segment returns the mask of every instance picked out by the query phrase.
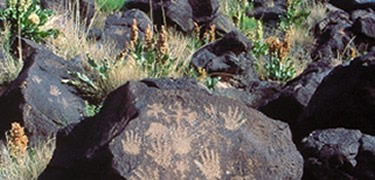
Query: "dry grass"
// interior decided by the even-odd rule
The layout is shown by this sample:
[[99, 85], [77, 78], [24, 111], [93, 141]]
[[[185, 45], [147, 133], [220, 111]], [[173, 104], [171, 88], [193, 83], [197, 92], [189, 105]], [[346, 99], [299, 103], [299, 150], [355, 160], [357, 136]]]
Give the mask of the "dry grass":
[[28, 149], [25, 156], [18, 158], [12, 157], [10, 152], [7, 147], [4, 146], [0, 147], [0, 179], [9, 180], [37, 180], [39, 175], [41, 174], [46, 167], [52, 157], [53, 152], [55, 148], [55, 141], [56, 140], [52, 139], [46, 142], [41, 142], [33, 148]]
[[315, 2], [310, 2], [308, 6], [310, 13], [309, 17], [307, 19], [307, 28], [305, 29], [313, 29], [316, 24], [322, 20], [327, 16], [327, 9], [326, 5], [321, 3]]

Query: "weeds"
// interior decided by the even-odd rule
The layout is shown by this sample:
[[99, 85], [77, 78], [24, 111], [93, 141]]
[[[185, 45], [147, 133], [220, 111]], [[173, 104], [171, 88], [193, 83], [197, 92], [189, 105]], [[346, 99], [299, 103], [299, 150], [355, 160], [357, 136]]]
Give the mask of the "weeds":
[[98, 5], [100, 10], [106, 12], [112, 12], [120, 9], [124, 6], [125, 2], [125, 0], [96, 0], [97, 4]]

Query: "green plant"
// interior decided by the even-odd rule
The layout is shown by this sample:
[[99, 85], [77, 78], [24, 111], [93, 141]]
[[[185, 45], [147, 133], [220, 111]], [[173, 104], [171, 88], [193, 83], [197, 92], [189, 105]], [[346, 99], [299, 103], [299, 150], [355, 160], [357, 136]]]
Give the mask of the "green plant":
[[100, 60], [101, 64], [97, 64], [95, 60], [88, 55], [87, 56], [87, 63], [91, 72], [88, 76], [84, 73], [80, 72], [68, 72], [72, 77], [74, 79], [63, 79], [62, 82], [76, 87], [81, 93], [82, 91], [82, 96], [86, 99], [92, 104], [100, 104], [105, 97], [107, 92], [103, 91], [102, 84], [104, 82], [108, 80], [109, 74], [112, 67], [110, 63], [109, 64], [109, 60], [105, 59], [101, 61]]
[[281, 16], [280, 28], [284, 31], [288, 30], [290, 27], [291, 26], [301, 26], [308, 21], [306, 21], [307, 19], [310, 14], [310, 10], [309, 12], [307, 8], [306, 9], [303, 0], [288, 0], [288, 3], [287, 12], [285, 16]]
[[124, 6], [125, 2], [125, 0], [97, 0], [97, 4], [99, 5], [99, 9], [102, 11], [107, 12], [112, 12], [122, 8]]
[[278, 57], [277, 53], [272, 53], [271, 57], [270, 58], [270, 62], [269, 62], [265, 64], [265, 68], [267, 73], [267, 78], [271, 80], [278, 81], [286, 81], [291, 79], [295, 77], [296, 72], [294, 68], [294, 66], [290, 58], [286, 58], [283, 60], [282, 60]]
[[85, 101], [85, 109], [84, 116], [87, 117], [92, 117], [96, 115], [98, 112], [99, 114], [100, 108], [101, 110], [102, 105], [100, 105], [90, 104], [89, 102]]
[[58, 31], [54, 29], [42, 30], [41, 27], [45, 25], [48, 20], [48, 18], [52, 15], [52, 11], [43, 9], [40, 6], [40, 0], [6, 0], [7, 8], [3, 10], [0, 10], [0, 20], [6, 23], [7, 27], [8, 25], [11, 39], [10, 41], [12, 46], [17, 37], [21, 36], [32, 40], [38, 42], [42, 41], [45, 37], [51, 36], [55, 37], [58, 35]]

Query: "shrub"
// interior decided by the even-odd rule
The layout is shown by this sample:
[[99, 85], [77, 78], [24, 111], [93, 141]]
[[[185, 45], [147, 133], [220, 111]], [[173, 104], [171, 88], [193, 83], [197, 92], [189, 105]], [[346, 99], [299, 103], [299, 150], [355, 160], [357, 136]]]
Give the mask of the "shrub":
[[52, 14], [52, 11], [48, 10], [41, 9], [39, 0], [6, 0], [7, 8], [0, 11], [0, 19], [4, 22], [9, 26], [10, 36], [12, 38], [10, 42], [13, 44], [15, 39], [19, 36], [27, 38], [37, 42], [41, 41], [48, 36], [52, 36], [56, 37], [58, 33], [56, 30], [52, 29], [45, 30], [41, 30], [41, 27], [47, 23], [48, 19]]

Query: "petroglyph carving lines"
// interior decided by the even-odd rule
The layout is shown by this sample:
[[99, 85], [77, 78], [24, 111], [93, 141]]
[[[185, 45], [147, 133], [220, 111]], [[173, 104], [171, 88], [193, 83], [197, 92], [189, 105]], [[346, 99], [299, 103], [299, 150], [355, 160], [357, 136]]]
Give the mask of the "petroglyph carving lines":
[[43, 80], [38, 77], [40, 76], [36, 76], [36, 75], [32, 77], [32, 80], [38, 84], [40, 84], [42, 81]]
[[221, 177], [221, 171], [219, 154], [216, 151], [212, 150], [208, 150], [207, 148], [202, 152], [200, 154], [201, 162], [196, 160], [193, 161], [207, 179], [210, 180], [220, 179]]
[[207, 105], [209, 106], [204, 106], [204, 109], [206, 113], [211, 117], [209, 118], [215, 119], [217, 117], [216, 113], [217, 115], [217, 110], [215, 108], [212, 104]]
[[140, 153], [142, 141], [141, 137], [136, 133], [134, 131], [130, 130], [125, 132], [125, 139], [121, 140], [121, 141], [123, 145], [123, 150], [127, 153], [131, 155], [137, 155]]
[[63, 108], [66, 109], [71, 105], [71, 102], [68, 102], [68, 99], [67, 101], [65, 97], [60, 97], [57, 102], [63, 105]]
[[176, 163], [176, 171], [178, 171], [174, 173], [179, 174], [180, 174], [184, 176], [185, 176], [185, 172], [188, 172], [190, 170], [190, 166], [188, 162], [184, 161], [179, 161], [177, 162]]
[[183, 155], [184, 155], [190, 152], [191, 150], [191, 144], [194, 139], [193, 136], [191, 136], [186, 128], [177, 128], [177, 129], [173, 131], [172, 138], [173, 145], [172, 143], [173, 150], [178, 154]]
[[150, 136], [152, 138], [156, 138], [160, 137], [164, 135], [169, 131], [168, 128], [163, 125], [159, 123], [152, 122], [150, 125], [150, 126], [146, 132], [145, 133], [146, 136]]
[[220, 112], [221, 117], [225, 120], [225, 128], [233, 131], [239, 129], [242, 124], [246, 122], [246, 118], [243, 118], [243, 112], [240, 112], [238, 107], [236, 107], [233, 111], [232, 107], [229, 107], [227, 113], [224, 113]]
[[138, 168], [135, 170], [133, 175], [128, 179], [132, 180], [158, 180], [160, 179], [159, 172], [157, 168], [152, 168], [148, 167], [144, 169], [140, 168]]
[[193, 125], [197, 117], [197, 113], [191, 110], [190, 108], [185, 107], [184, 108], [180, 102], [176, 102], [174, 105], [169, 107], [169, 110], [173, 111], [167, 115], [166, 119], [168, 123], [175, 121], [176, 122], [178, 127], [182, 127], [182, 121], [185, 120], [191, 125]]
[[167, 114], [163, 108], [164, 106], [162, 104], [156, 103], [148, 106], [147, 116], [151, 117], [155, 117], [158, 118], [162, 115], [163, 115]]
[[147, 154], [153, 158], [156, 163], [165, 168], [167, 168], [171, 165], [172, 153], [171, 155], [172, 148], [167, 142], [163, 136], [155, 139], [155, 141], [151, 143], [151, 149], [147, 151]]
[[58, 87], [54, 85], [51, 85], [50, 87], [50, 91], [49, 92], [52, 96], [56, 96], [56, 97], [61, 95], [61, 93]]

